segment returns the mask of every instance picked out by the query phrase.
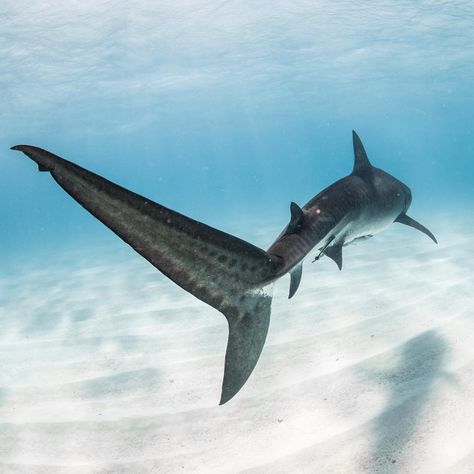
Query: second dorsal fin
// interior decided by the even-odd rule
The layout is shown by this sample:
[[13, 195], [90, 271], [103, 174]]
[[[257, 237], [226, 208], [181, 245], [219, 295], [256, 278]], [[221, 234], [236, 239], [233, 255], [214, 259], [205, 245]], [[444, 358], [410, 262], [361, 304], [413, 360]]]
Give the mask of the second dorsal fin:
[[303, 211], [295, 202], [291, 202], [290, 208], [291, 216], [290, 221], [287, 227], [286, 232], [288, 234], [292, 234], [297, 232], [301, 229], [303, 218]]
[[353, 136], [354, 160], [354, 165], [352, 173], [354, 175], [360, 175], [372, 168], [372, 166], [367, 156], [366, 152], [362, 143], [359, 137], [355, 131], [352, 132]]

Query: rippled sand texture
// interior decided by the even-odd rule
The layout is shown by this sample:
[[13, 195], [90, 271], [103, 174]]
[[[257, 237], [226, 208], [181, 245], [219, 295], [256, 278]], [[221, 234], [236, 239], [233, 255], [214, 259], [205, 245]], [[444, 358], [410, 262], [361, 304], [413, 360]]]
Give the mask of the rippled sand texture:
[[271, 328], [265, 348], [257, 368], [238, 396], [225, 406], [218, 407], [227, 333], [224, 317], [184, 292], [117, 241], [113, 249], [76, 250], [64, 255], [37, 257], [34, 262], [22, 261], [1, 271], [0, 290], [0, 472], [133, 472], [272, 472], [345, 473], [380, 472], [468, 473], [474, 469], [474, 261], [472, 253], [474, 222], [459, 219], [452, 228], [433, 225], [439, 218], [426, 223], [438, 235], [440, 246], [413, 230], [398, 225], [371, 240], [346, 248], [343, 272], [327, 259], [305, 265], [301, 287], [293, 300], [287, 301], [288, 278], [276, 284]]

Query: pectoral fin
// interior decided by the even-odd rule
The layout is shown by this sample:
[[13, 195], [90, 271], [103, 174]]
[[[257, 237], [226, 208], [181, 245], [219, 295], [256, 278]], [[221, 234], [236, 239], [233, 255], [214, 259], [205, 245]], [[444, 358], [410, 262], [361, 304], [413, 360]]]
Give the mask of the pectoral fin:
[[430, 230], [429, 231], [426, 227], [419, 223], [415, 220], [404, 213], [401, 213], [395, 220], [395, 222], [398, 222], [414, 228], [422, 232], [428, 236], [430, 238], [437, 244], [437, 240]]

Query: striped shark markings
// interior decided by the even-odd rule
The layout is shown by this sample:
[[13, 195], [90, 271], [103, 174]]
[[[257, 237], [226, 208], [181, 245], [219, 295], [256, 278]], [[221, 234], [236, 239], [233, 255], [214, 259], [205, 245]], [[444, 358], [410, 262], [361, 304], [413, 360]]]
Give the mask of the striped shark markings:
[[301, 282], [303, 261], [315, 248], [319, 252], [316, 259], [327, 255], [342, 269], [342, 248], [355, 240], [372, 236], [396, 221], [423, 232], [436, 242], [435, 238], [429, 230], [406, 214], [411, 202], [411, 193], [408, 187], [384, 171], [372, 166], [358, 135], [353, 131], [354, 166], [351, 174], [335, 182], [314, 197], [302, 207], [292, 202], [290, 207], [291, 221], [266, 251], [243, 240], [185, 216], [124, 188], [94, 173], [43, 149], [28, 145], [19, 145], [11, 148], [22, 152], [36, 163], [40, 171], [49, 172], [55, 181], [83, 207], [104, 224], [171, 280], [196, 297], [221, 312], [227, 318], [229, 333], [225, 361], [220, 404], [226, 403], [242, 388], [257, 364], [267, 336], [270, 320], [273, 282], [290, 273], [289, 299], [294, 296]]

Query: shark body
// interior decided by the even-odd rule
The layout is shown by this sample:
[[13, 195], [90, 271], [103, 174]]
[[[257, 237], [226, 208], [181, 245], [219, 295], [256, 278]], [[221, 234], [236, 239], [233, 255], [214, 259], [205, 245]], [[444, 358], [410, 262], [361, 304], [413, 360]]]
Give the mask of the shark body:
[[411, 193], [408, 187], [387, 173], [371, 165], [359, 137], [353, 132], [355, 158], [353, 172], [322, 191], [301, 208], [296, 203], [291, 203], [291, 220], [267, 251], [226, 233], [194, 220], [119, 186], [96, 174], [40, 148], [27, 145], [19, 145], [11, 148], [21, 151], [38, 164], [39, 171], [49, 172], [59, 185], [80, 204], [174, 282], [201, 300], [223, 313], [228, 322], [229, 331], [220, 404], [226, 403], [240, 390], [254, 369], [264, 345], [270, 321], [273, 282], [287, 273], [291, 276], [289, 298], [294, 295], [301, 281], [303, 260], [316, 247], [318, 253], [315, 260], [325, 255], [334, 260], [342, 269], [342, 247], [357, 239], [369, 237], [395, 222], [406, 224], [423, 232], [436, 242], [432, 232], [405, 214], [411, 203]]

